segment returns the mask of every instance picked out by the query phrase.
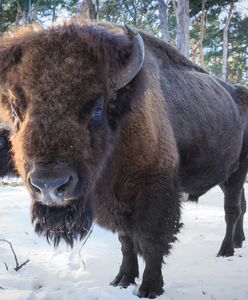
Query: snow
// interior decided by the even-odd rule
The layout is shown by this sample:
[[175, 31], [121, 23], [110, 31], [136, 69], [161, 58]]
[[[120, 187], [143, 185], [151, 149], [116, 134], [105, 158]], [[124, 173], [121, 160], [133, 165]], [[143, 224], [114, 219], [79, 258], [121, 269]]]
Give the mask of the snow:
[[[23, 187], [8, 187], [0, 187], [0, 238], [5, 238], [12, 243], [20, 264], [27, 259], [31, 260], [17, 272], [13, 269], [15, 265], [14, 257], [6, 243], [0, 242], [0, 300], [7, 300], [107, 300], [126, 300], [139, 299], [135, 295], [141, 280], [137, 280], [137, 286], [131, 286], [126, 289], [109, 286], [109, 283], [117, 273], [121, 259], [120, 245], [115, 235], [107, 231], [95, 226], [93, 233], [81, 251], [81, 258], [79, 254], [81, 245], [80, 243], [72, 250], [61, 244], [57, 250], [47, 244], [46, 240], [35, 235], [29, 218], [29, 196]], [[225, 230], [223, 202], [223, 195], [219, 188], [214, 188], [200, 199], [199, 204], [185, 203], [183, 209], [183, 217], [184, 227], [178, 237], [179, 241], [175, 243], [171, 255], [165, 258], [165, 263], [163, 270], [165, 285], [165, 293], [157, 299], [161, 300], [248, 300], [248, 242], [244, 242], [243, 248], [235, 251], [235, 256], [228, 258], [217, 258], [216, 255], [219, 249]], [[248, 218], [245, 217], [245, 232], [248, 237]], [[143, 259], [139, 259], [141, 275], [144, 268]], [[7, 271], [4, 263], [9, 267]]]

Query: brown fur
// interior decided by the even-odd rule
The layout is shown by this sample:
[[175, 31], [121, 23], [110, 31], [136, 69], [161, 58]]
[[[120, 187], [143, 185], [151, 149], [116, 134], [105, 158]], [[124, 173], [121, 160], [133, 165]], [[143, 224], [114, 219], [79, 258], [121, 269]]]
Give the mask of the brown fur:
[[[171, 46], [144, 33], [140, 33], [145, 43], [145, 62], [139, 74], [125, 87], [117, 91], [112, 90], [110, 80], [127, 62], [131, 52], [131, 42], [123, 29], [110, 24], [83, 23], [79, 25], [73, 24], [51, 29], [30, 31], [4, 40], [0, 47], [0, 82], [1, 88], [0, 113], [15, 129], [12, 139], [15, 166], [29, 189], [33, 199], [32, 216], [36, 232], [47, 237], [57, 245], [62, 238], [72, 246], [75, 239], [84, 237], [92, 222], [92, 213], [98, 224], [117, 233], [122, 244], [123, 260], [120, 270], [112, 284], [127, 287], [138, 275], [137, 254], [141, 254], [147, 262], [138, 296], [152, 298], [162, 293], [163, 280], [161, 270], [163, 255], [168, 254], [180, 226], [180, 206], [179, 191], [195, 194], [204, 192], [216, 184], [223, 184], [223, 190], [229, 190], [228, 182], [234, 182], [237, 187], [230, 203], [227, 196], [227, 210], [234, 205], [234, 214], [226, 220], [234, 227], [240, 212], [240, 189], [246, 169], [246, 157], [248, 146], [246, 142], [247, 126], [246, 92], [231, 94], [231, 87], [215, 79], [202, 69], [185, 58]], [[38, 174], [40, 178], [53, 180], [60, 173], [67, 174], [71, 169], [78, 174], [78, 181], [73, 192], [73, 198], [60, 206], [47, 206], [38, 200], [37, 191], [30, 183], [31, 174]], [[233, 233], [227, 232], [220, 253], [225, 256], [233, 251]], [[104, 96], [104, 111], [100, 121], [93, 120], [91, 114]], [[240, 242], [244, 237], [237, 234], [235, 239]], [[238, 96], [243, 99], [238, 106]], [[240, 221], [239, 234], [242, 229]]]

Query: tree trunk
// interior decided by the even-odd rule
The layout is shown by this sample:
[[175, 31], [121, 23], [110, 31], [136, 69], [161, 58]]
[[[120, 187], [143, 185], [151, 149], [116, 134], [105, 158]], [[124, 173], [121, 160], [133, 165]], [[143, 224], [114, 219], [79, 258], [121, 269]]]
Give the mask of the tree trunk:
[[88, 1], [86, 0], [81, 1], [79, 0], [77, 7], [77, 13], [78, 17], [83, 17], [81, 18], [89, 19], [90, 17]]
[[170, 36], [168, 24], [168, 13], [167, 15], [168, 9], [168, 1], [165, 2], [164, 0], [158, 0], [158, 5], [160, 21], [160, 25], [162, 36], [162, 37], [166, 42], [170, 42]]
[[30, 23], [32, 22], [32, 2], [33, 1], [29, 0], [28, 13], [27, 18], [27, 22]]
[[207, 15], [207, 11], [205, 5], [207, 0], [202, 0], [201, 11], [202, 12], [201, 19], [201, 28], [199, 40], [195, 46], [194, 45], [192, 56], [192, 60], [195, 64], [197, 61], [198, 53], [200, 57], [200, 62], [201, 66], [204, 66], [205, 64], [204, 58], [203, 43], [205, 37], [206, 29]]
[[2, 34], [4, 30], [4, 26], [3, 13], [3, 0], [0, 0], [0, 36]]
[[227, 75], [228, 57], [228, 32], [230, 24], [231, 19], [234, 11], [234, 0], [230, 5], [230, 6], [225, 24], [223, 32], [223, 57], [222, 74], [222, 79], [225, 81], [227, 81]]
[[99, 20], [99, 0], [96, 0], [95, 3], [94, 7], [95, 5], [95, 19], [98, 20]]
[[56, 19], [56, 0], [53, 0], [52, 9], [52, 23], [55, 23]]
[[200, 54], [200, 62], [201, 66], [204, 66], [205, 64], [204, 58], [203, 43], [205, 37], [206, 27], [207, 15], [207, 11], [205, 6], [206, 0], [202, 0], [202, 11], [201, 24], [200, 41], [200, 48], [199, 46]]
[[91, 1], [93, 0], [80, 0], [78, 4], [78, 16], [88, 19], [94, 20], [98, 20], [99, 18], [99, 0]]
[[189, 29], [189, 0], [172, 0], [177, 22], [177, 46], [180, 52], [187, 57], [189, 57], [189, 36], [190, 38]]

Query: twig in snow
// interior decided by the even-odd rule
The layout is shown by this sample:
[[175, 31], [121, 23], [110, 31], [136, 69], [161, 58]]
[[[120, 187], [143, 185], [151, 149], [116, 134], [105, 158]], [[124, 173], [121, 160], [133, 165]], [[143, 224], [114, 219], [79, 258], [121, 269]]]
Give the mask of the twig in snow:
[[4, 264], [6, 268], [7, 272], [8, 270], [8, 266], [5, 261]]
[[95, 222], [93, 222], [93, 223], [90, 229], [89, 229], [87, 234], [84, 240], [83, 241], [79, 251], [79, 255], [84, 266], [84, 267], [86, 271], [86, 265], [82, 257], [81, 252], [84, 246], [88, 240], [91, 235], [93, 231], [94, 225], [95, 227]]
[[[4, 239], [0, 239], [0, 242], [4, 242], [8, 244], [9, 245], [12, 252], [15, 260], [16, 266], [14, 269], [15, 271], [19, 271], [21, 268], [29, 262], [29, 259], [24, 262], [21, 264], [19, 264], [16, 254], [12, 245], [11, 242], [7, 241], [9, 240]], [[7, 270], [8, 270], [8, 267], [6, 263], [4, 263]]]

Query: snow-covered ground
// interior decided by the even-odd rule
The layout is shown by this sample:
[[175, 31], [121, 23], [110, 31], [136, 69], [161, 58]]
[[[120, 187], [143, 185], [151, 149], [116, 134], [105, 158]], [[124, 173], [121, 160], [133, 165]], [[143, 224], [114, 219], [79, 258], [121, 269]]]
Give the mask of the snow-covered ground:
[[[17, 272], [13, 269], [15, 265], [14, 258], [7, 244], [0, 242], [0, 300], [7, 300], [94, 300], [125, 300], [138, 299], [135, 295], [141, 280], [136, 281], [138, 285], [123, 289], [111, 287], [109, 283], [117, 273], [121, 259], [120, 245], [115, 235], [96, 226], [93, 233], [80, 253], [86, 266], [82, 262], [79, 254], [80, 244], [73, 249], [67, 249], [65, 245], [61, 245], [58, 249], [54, 249], [46, 243], [45, 239], [36, 236], [30, 223], [29, 212], [29, 198], [24, 187], [0, 187], [0, 238], [5, 238], [11, 242], [18, 257], [19, 264], [29, 258], [30, 262]], [[216, 258], [225, 230], [223, 205], [223, 196], [219, 188], [215, 188], [201, 198], [199, 204], [184, 203], [183, 216], [184, 228], [178, 236], [179, 240], [175, 245], [171, 255], [165, 259], [163, 270], [165, 285], [165, 293], [157, 299], [166, 300], [248, 300], [248, 241], [245, 242], [242, 249], [236, 251], [234, 257], [228, 258]], [[248, 237], [248, 217], [245, 217], [245, 232]], [[144, 266], [142, 259], [140, 259], [140, 273], [142, 273]], [[10, 270], [6, 271], [5, 262]]]

